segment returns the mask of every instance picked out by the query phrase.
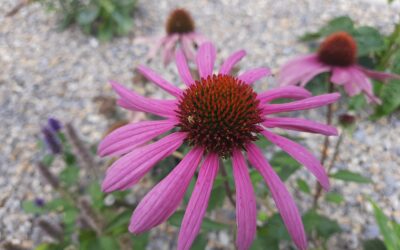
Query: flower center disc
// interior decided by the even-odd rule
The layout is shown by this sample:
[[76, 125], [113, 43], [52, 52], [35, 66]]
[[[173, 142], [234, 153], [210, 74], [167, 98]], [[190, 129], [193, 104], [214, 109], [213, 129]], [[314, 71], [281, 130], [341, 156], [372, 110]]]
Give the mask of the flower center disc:
[[234, 77], [227, 75], [213, 75], [196, 82], [186, 89], [179, 103], [178, 115], [180, 122], [179, 126], [183, 132], [188, 132], [187, 140], [190, 145], [204, 147], [206, 151], [216, 153], [222, 157], [227, 157], [231, 155], [234, 148], [243, 148], [246, 143], [257, 139], [256, 133], [261, 132], [257, 125], [263, 121], [257, 95], [249, 85]]
[[175, 34], [176, 33], [181, 34], [193, 32], [195, 28], [194, 23], [194, 22], [191, 16], [186, 10], [182, 9], [177, 9], [172, 12], [171, 13], [167, 20], [166, 25], [166, 30], [169, 35], [171, 34]]
[[320, 61], [328, 65], [345, 67], [353, 64], [356, 62], [357, 44], [351, 36], [345, 32], [337, 32], [327, 37], [320, 47], [318, 53], [318, 57]]

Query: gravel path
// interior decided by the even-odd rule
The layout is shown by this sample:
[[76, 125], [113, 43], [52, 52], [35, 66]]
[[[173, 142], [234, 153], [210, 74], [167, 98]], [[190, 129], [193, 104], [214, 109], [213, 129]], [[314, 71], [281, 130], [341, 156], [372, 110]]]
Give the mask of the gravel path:
[[[307, 52], [307, 47], [296, 42], [296, 37], [307, 31], [313, 31], [335, 16], [347, 14], [363, 25], [372, 25], [385, 32], [390, 32], [394, 22], [399, 22], [400, 4], [389, 6], [383, 1], [341, 0], [296, 0], [274, 1], [257, 0], [249, 1], [227, 0], [218, 1], [194, 0], [178, 5], [177, 1], [140, 1], [140, 9], [137, 15], [135, 34], [104, 44], [84, 35], [76, 27], [60, 33], [56, 31], [56, 17], [51, 13], [47, 13], [37, 4], [30, 5], [11, 18], [4, 18], [4, 14], [15, 5], [15, 0], [2, 0], [0, 4], [0, 142], [0, 240], [5, 238], [19, 244], [29, 247], [33, 244], [38, 231], [33, 225], [33, 218], [23, 213], [20, 201], [38, 196], [47, 197], [50, 193], [50, 187], [42, 185], [32, 164], [36, 158], [36, 143], [41, 127], [49, 115], [73, 122], [87, 140], [94, 142], [99, 140], [108, 123], [99, 113], [93, 99], [100, 95], [113, 96], [107, 81], [113, 79], [127, 84], [131, 82], [134, 66], [142, 62], [147, 49], [145, 44], [135, 41], [134, 36], [150, 36], [163, 34], [163, 20], [171, 8], [182, 6], [192, 11], [200, 31], [215, 42], [219, 49], [218, 59], [224, 58], [232, 51], [243, 48], [249, 52], [242, 64], [246, 67], [265, 65], [275, 69], [294, 54]], [[398, 136], [400, 132], [400, 120], [398, 116], [389, 120], [384, 119], [374, 124], [367, 121], [361, 123], [352, 137], [346, 137], [337, 168], [348, 168], [371, 177], [375, 183], [368, 185], [356, 185], [337, 182], [332, 187], [345, 196], [347, 202], [340, 206], [324, 205], [324, 211], [339, 219], [346, 232], [332, 239], [331, 249], [360, 249], [360, 239], [374, 237], [379, 233], [372, 216], [371, 208], [365, 202], [363, 195], [369, 195], [383, 207], [386, 213], [400, 221], [400, 145]], [[311, 147], [317, 150], [322, 137], [305, 135]], [[176, 70], [172, 64], [166, 71], [166, 79], [176, 80]], [[297, 200], [305, 210], [308, 205], [308, 199], [297, 193]], [[151, 66], [161, 71], [161, 63], [153, 62]], [[161, 93], [153, 91], [153, 96]]]

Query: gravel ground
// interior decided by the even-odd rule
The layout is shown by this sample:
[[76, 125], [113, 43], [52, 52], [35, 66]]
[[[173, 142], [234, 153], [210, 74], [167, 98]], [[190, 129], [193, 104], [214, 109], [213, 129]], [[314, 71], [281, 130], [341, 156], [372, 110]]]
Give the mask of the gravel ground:
[[[0, 240], [6, 239], [30, 248], [38, 234], [33, 218], [21, 211], [21, 201], [39, 196], [48, 198], [51, 188], [41, 183], [34, 168], [36, 142], [41, 126], [50, 115], [75, 123], [86, 140], [97, 142], [108, 124], [106, 119], [98, 113], [98, 108], [93, 100], [98, 95], [112, 96], [107, 80], [114, 79], [124, 83], [131, 83], [134, 66], [142, 62], [148, 47], [133, 37], [161, 35], [163, 31], [163, 20], [171, 8], [182, 6], [193, 12], [199, 30], [214, 41], [219, 49], [218, 59], [224, 58], [233, 51], [243, 47], [249, 54], [241, 64], [245, 68], [263, 65], [275, 69], [294, 54], [307, 52], [307, 46], [297, 43], [295, 38], [307, 31], [313, 31], [335, 16], [348, 14], [361, 25], [372, 25], [385, 32], [390, 32], [394, 22], [399, 22], [400, 4], [389, 6], [383, 1], [341, 0], [297, 0], [273, 1], [258, 0], [250, 1], [227, 0], [219, 1], [157, 1], [153, 0], [139, 1], [140, 8], [136, 17], [135, 34], [104, 44], [84, 35], [76, 27], [60, 33], [56, 31], [56, 17], [37, 4], [30, 5], [11, 18], [5, 18], [3, 14], [10, 10], [15, 4], [15, 0], [1, 0], [0, 7], [0, 114], [1, 119], [0, 134]], [[400, 121], [398, 116], [372, 123], [367, 121], [359, 123], [355, 134], [345, 138], [342, 153], [336, 167], [356, 171], [372, 178], [374, 183], [370, 185], [357, 185], [335, 182], [333, 188], [345, 196], [346, 202], [339, 206], [323, 205], [323, 210], [339, 220], [345, 231], [330, 241], [330, 249], [361, 249], [361, 239], [375, 237], [380, 234], [372, 216], [371, 207], [366, 204], [364, 195], [370, 195], [382, 207], [387, 214], [400, 221], [400, 170], [400, 145], [398, 136], [400, 132]], [[232, 237], [222, 232], [212, 237], [225, 245], [224, 249], [231, 249]], [[322, 137], [305, 135], [311, 148], [318, 150]], [[163, 72], [167, 79], [176, 80], [176, 69], [172, 65]], [[300, 208], [306, 209], [309, 203], [308, 199], [295, 191]], [[154, 95], [162, 95], [153, 88], [137, 90], [144, 92], [150, 92]], [[153, 242], [154, 249], [162, 249], [162, 239]], [[161, 63], [153, 62], [151, 67], [162, 70]], [[319, 117], [319, 113], [309, 114]]]

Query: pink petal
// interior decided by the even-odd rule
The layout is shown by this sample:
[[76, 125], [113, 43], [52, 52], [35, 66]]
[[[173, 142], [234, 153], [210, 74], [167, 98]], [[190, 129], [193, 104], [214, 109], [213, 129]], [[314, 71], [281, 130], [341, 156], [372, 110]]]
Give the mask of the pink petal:
[[117, 190], [125, 190], [136, 183], [159, 161], [170, 155], [180, 147], [187, 135], [181, 132], [176, 132], [165, 137], [154, 143], [136, 149], [114, 162], [112, 166], [108, 168], [105, 178], [102, 184], [102, 188], [103, 192], [111, 192]]
[[318, 159], [317, 159], [306, 149], [302, 146], [286, 138], [272, 133], [266, 130], [260, 132], [270, 141], [279, 147], [286, 152], [300, 163], [304, 165], [318, 180], [325, 190], [329, 191], [329, 180], [325, 170]]
[[121, 155], [127, 153], [140, 146], [148, 142], [158, 136], [174, 128], [176, 121], [166, 120], [162, 120], [158, 121], [147, 121], [130, 124], [117, 129], [105, 137], [101, 142], [98, 148], [98, 154], [101, 156], [116, 156]]
[[129, 90], [120, 84], [116, 82], [111, 82], [113, 88], [122, 99], [122, 100], [118, 101], [118, 104], [128, 109], [150, 113], [164, 117], [175, 117], [176, 115], [175, 111], [176, 107], [176, 100], [159, 100], [147, 98], [137, 94], [134, 92]]
[[237, 238], [236, 243], [239, 250], [245, 250], [249, 249], [254, 239], [256, 232], [256, 206], [255, 195], [247, 168], [245, 160], [241, 152], [236, 149], [233, 153], [233, 172], [236, 189], [236, 204]]
[[336, 84], [339, 85], [343, 85], [349, 82], [351, 76], [350, 75], [351, 73], [348, 67], [334, 67], [332, 71], [332, 75], [330, 79], [331, 82]]
[[227, 57], [229, 58], [225, 60], [220, 69], [219, 74], [225, 74], [223, 75], [229, 74], [233, 67], [246, 55], [246, 51], [242, 50], [240, 50]]
[[315, 77], [320, 74], [326, 72], [330, 71], [332, 67], [326, 66], [322, 67], [318, 67], [311, 70], [308, 73], [303, 76], [300, 82], [300, 86], [303, 87], [310, 81]]
[[176, 54], [176, 63], [179, 74], [184, 83], [188, 86], [189, 86], [195, 82], [190, 72], [185, 56], [182, 50], [181, 49], [177, 49]]
[[264, 157], [262, 152], [256, 145], [252, 144], [248, 144], [246, 147], [249, 161], [260, 173], [263, 177], [271, 193], [279, 212], [280, 212], [283, 221], [292, 239], [296, 245], [300, 249], [307, 249], [307, 240], [300, 214], [294, 201], [284, 184]]
[[165, 42], [164, 43], [163, 52], [163, 56], [164, 66], [168, 65], [171, 61], [173, 59], [175, 48], [177, 44], [180, 37], [179, 35], [175, 34], [170, 36], [169, 36]]
[[181, 41], [182, 43], [182, 48], [185, 55], [187, 59], [191, 61], [195, 61], [196, 55], [195, 57], [194, 46], [193, 40], [190, 37], [186, 35], [182, 35]]
[[336, 102], [340, 97], [340, 93], [333, 93], [331, 94], [325, 94], [304, 99], [301, 100], [288, 103], [278, 104], [267, 104], [263, 105], [264, 109], [263, 114], [272, 114], [277, 113], [294, 111], [311, 109], [323, 106], [332, 103]]
[[291, 130], [307, 132], [312, 133], [317, 133], [325, 135], [333, 135], [337, 136], [338, 132], [335, 127], [300, 118], [280, 117], [274, 118], [266, 118], [262, 124], [268, 128], [272, 128], [276, 127]]
[[205, 214], [211, 192], [213, 183], [216, 175], [218, 171], [219, 164], [219, 160], [218, 155], [210, 153], [206, 158], [199, 172], [198, 178], [191, 197], [184, 216], [181, 227], [178, 240], [178, 250], [188, 250], [191, 246], [199, 231], [201, 226], [202, 220]]
[[206, 37], [201, 34], [196, 32], [193, 32], [189, 34], [189, 37], [195, 42], [197, 46], [199, 46], [204, 43], [209, 41]]
[[190, 151], [178, 165], [173, 169], [171, 173], [156, 185], [141, 201], [133, 213], [129, 227], [129, 231], [136, 234], [146, 231], [160, 224], [168, 219], [175, 211], [179, 205], [185, 194], [188, 186], [203, 155], [203, 149], [199, 148], [195, 148]]
[[137, 68], [140, 74], [141, 74], [149, 80], [151, 81], [169, 93], [175, 96], [176, 97], [180, 97], [181, 93], [182, 95], [182, 90], [175, 86], [171, 83], [164, 79], [152, 70], [140, 64]]
[[252, 69], [245, 72], [240, 75], [239, 75], [238, 79], [239, 79], [248, 84], [251, 84], [256, 81], [264, 77], [271, 75], [271, 71], [267, 68], [254, 68], [256, 69]]
[[383, 81], [383, 82], [389, 79], [400, 79], [400, 75], [383, 72], [376, 71], [367, 69], [363, 67], [359, 66], [358, 65], [359, 70], [363, 71], [368, 77], [379, 80], [379, 81]]
[[216, 55], [216, 50], [213, 44], [209, 42], [206, 42], [201, 45], [198, 50], [197, 55], [196, 61], [198, 68], [199, 73], [201, 78], [207, 78], [207, 76], [211, 76], [213, 73], [213, 69], [215, 61]]
[[[149, 45], [151, 46], [148, 53], [146, 57], [146, 61], [151, 60], [153, 59], [161, 47], [165, 42], [167, 39], [167, 37], [162, 37], [157, 39], [154, 45]], [[149, 43], [153, 43], [153, 41], [144, 41], [149, 44]], [[146, 40], [148, 40], [147, 38]]]
[[364, 73], [365, 72], [361, 71], [358, 67], [354, 67], [350, 70], [352, 70], [353, 81], [358, 84], [358, 85], [362, 90], [364, 92], [368, 102], [373, 102], [379, 104], [381, 103], [381, 100], [377, 97], [374, 95], [371, 82]]
[[269, 102], [278, 99], [282, 98], [301, 99], [308, 98], [312, 96], [312, 94], [307, 90], [303, 88], [294, 86], [284, 86], [286, 87], [281, 87], [274, 89], [266, 91], [258, 95], [258, 97], [261, 103]]
[[280, 86], [295, 85], [300, 83], [304, 79], [310, 79], [311, 73], [315, 72], [314, 73], [314, 77], [320, 69], [322, 72], [327, 70], [327, 66], [320, 63], [318, 59], [316, 54], [312, 54], [310, 55], [304, 56], [291, 61], [284, 65], [279, 73], [278, 82]]

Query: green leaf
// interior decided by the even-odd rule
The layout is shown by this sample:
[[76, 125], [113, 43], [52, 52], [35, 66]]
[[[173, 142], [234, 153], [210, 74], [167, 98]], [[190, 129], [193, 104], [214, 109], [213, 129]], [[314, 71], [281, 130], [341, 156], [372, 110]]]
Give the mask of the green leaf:
[[301, 179], [297, 179], [297, 185], [300, 191], [305, 192], [303, 193], [310, 194], [311, 192], [310, 187], [308, 185], [306, 181], [305, 183], [305, 181]]
[[330, 202], [338, 204], [342, 203], [344, 199], [343, 196], [337, 193], [330, 192], [325, 195], [325, 199]]
[[149, 234], [148, 232], [137, 235], [134, 235], [131, 237], [132, 241], [132, 250], [145, 250], [147, 246], [149, 238]]
[[208, 240], [205, 234], [204, 233], [200, 233], [196, 238], [193, 243], [191, 249], [192, 250], [202, 250], [206, 249], [206, 246], [208, 242]]
[[275, 170], [282, 180], [283, 181], [287, 180], [288, 178], [300, 168], [300, 164], [295, 160], [283, 151], [278, 151], [280, 152], [275, 153], [272, 158], [270, 162], [271, 165]]
[[364, 177], [357, 173], [352, 172], [347, 170], [340, 170], [335, 173], [330, 175], [331, 178], [342, 180], [348, 182], [366, 183], [370, 183], [372, 181], [368, 178]]
[[105, 228], [105, 231], [110, 234], [113, 235], [119, 235], [125, 233], [126, 233], [126, 229], [128, 228], [129, 223], [132, 212], [130, 211], [124, 211], [113, 218], [112, 218]]
[[98, 249], [106, 250], [111, 249], [115, 250], [120, 249], [118, 241], [115, 238], [107, 236], [103, 236], [99, 238], [99, 247]]
[[380, 98], [382, 100], [382, 104], [376, 107], [374, 115], [371, 117], [374, 119], [380, 118], [380, 117], [388, 115], [400, 108], [400, 80], [393, 80], [381, 87], [381, 91]]
[[70, 186], [78, 182], [79, 180], [79, 169], [78, 167], [70, 166], [72, 167], [67, 167], [61, 172], [59, 176], [60, 180], [68, 186]]
[[381, 239], [375, 238], [377, 239], [370, 239], [363, 242], [363, 250], [387, 250], [387, 249]]
[[349, 98], [348, 104], [349, 110], [359, 111], [360, 110], [364, 108], [367, 103], [366, 103], [365, 99], [364, 94], [359, 94], [355, 96]]
[[263, 136], [259, 136], [256, 142], [255, 142], [258, 147], [262, 150], [264, 150], [273, 144]]
[[54, 161], [55, 158], [54, 155], [48, 155], [44, 156], [41, 162], [47, 167], [50, 167]]
[[208, 206], [207, 209], [207, 211], [211, 211], [218, 207], [220, 207], [223, 205], [226, 195], [226, 193], [224, 187], [221, 185], [217, 186], [214, 186], [211, 193]]
[[388, 250], [396, 250], [400, 249], [400, 235], [396, 234], [396, 228], [394, 225], [395, 222], [391, 222], [377, 205], [376, 203], [371, 200], [370, 201], [370, 202], [373, 207], [375, 218], [378, 225], [381, 233], [383, 237], [385, 245], [386, 246]]
[[63, 220], [66, 225], [70, 225], [75, 224], [77, 218], [79, 214], [79, 211], [75, 209], [69, 209], [65, 211], [63, 215]]
[[36, 205], [34, 201], [27, 200], [22, 202], [22, 206], [23, 210], [27, 213], [39, 214], [43, 214], [45, 211], [43, 207], [40, 207]]
[[341, 232], [341, 229], [337, 222], [332, 220], [325, 216], [318, 214], [315, 210], [311, 210], [309, 211], [303, 215], [303, 221], [306, 232], [310, 235], [315, 231], [317, 235], [325, 239], [329, 239], [331, 236], [337, 233]]
[[[213, 221], [213, 220], [206, 218], [204, 218], [202, 224], [201, 228], [204, 230], [208, 231], [221, 230], [225, 229], [229, 229], [229, 226], [225, 224]], [[179, 227], [181, 226], [181, 222], [183, 218], [184, 214], [184, 211], [177, 211], [170, 217], [168, 221], [172, 225]]]
[[90, 194], [93, 206], [94, 207], [97, 209], [100, 209], [105, 206], [104, 205], [103, 201], [104, 199], [104, 194], [101, 190], [100, 184], [96, 181], [92, 183], [91, 183], [88, 189], [89, 194]]
[[317, 39], [321, 37], [324, 37], [338, 31], [344, 31], [350, 33], [354, 32], [354, 24], [350, 17], [346, 16], [341, 16], [331, 20], [330, 22], [318, 31], [313, 33], [307, 33], [301, 37], [300, 38], [301, 41], [312, 41]]
[[364, 26], [359, 28], [358, 28], [353, 35], [357, 43], [358, 52], [358, 56], [362, 56], [382, 50], [385, 46], [383, 38], [379, 32], [374, 28], [372, 27]]
[[80, 25], [85, 25], [90, 24], [95, 21], [99, 14], [99, 7], [96, 5], [92, 4], [82, 9], [79, 13], [77, 17], [77, 20]]
[[36, 247], [35, 250], [56, 250], [63, 249], [63, 247], [57, 244], [47, 243], [42, 243]]

